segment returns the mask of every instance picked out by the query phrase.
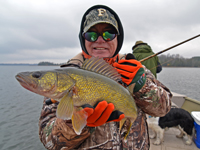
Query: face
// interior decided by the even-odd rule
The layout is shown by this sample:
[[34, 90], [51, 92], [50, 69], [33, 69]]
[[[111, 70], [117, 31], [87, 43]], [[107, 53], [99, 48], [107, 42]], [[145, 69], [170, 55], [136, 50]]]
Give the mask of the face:
[[[85, 45], [86, 49], [90, 56], [99, 57], [99, 58], [112, 57], [114, 54], [117, 48], [117, 35], [113, 40], [109, 41], [105, 41], [102, 37], [103, 36], [99, 36], [97, 40], [94, 42], [90, 42], [86, 40], [85, 41]], [[102, 24], [98, 24], [90, 28], [88, 31], [94, 31], [92, 32], [102, 33], [106, 31], [113, 30], [114, 30], [114, 27], [111, 25], [104, 23], [100, 23]]]

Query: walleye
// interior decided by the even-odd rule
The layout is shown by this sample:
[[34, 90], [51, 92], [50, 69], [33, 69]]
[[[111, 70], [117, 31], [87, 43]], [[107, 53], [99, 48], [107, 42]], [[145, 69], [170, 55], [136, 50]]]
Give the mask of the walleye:
[[[37, 94], [51, 98], [59, 101], [56, 114], [58, 118], [67, 120], [71, 119], [74, 130], [76, 134], [80, 134], [83, 128], [85, 127], [87, 118], [87, 114], [81, 106], [85, 104], [89, 104], [93, 106], [99, 101], [105, 100], [109, 103], [113, 103], [115, 107], [115, 110], [119, 110], [125, 114], [125, 118], [121, 121], [120, 128], [121, 130], [122, 125], [127, 118], [131, 120], [131, 125], [135, 120], [137, 116], [137, 108], [133, 97], [131, 92], [126, 88], [117, 82], [121, 81], [121, 77], [118, 73], [116, 69], [107, 63], [102, 59], [92, 57], [85, 60], [81, 68], [69, 67], [62, 69], [58, 69], [47, 71], [23, 72], [16, 75], [16, 78], [19, 82], [24, 88], [33, 92]], [[130, 124], [129, 131], [131, 127]]]

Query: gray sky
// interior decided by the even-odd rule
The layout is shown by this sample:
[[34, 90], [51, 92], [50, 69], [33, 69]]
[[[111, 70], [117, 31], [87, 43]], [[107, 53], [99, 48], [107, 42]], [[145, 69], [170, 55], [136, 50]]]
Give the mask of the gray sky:
[[[89, 7], [98, 4], [103, 4], [112, 8], [119, 16], [122, 22], [124, 29], [125, 37], [123, 46], [120, 52], [123, 53], [128, 53], [133, 51], [131, 49], [137, 40], [141, 40], [148, 43], [152, 48], [155, 53], [165, 49], [176, 44], [199, 34], [200, 34], [200, 0], [119, 0], [70, 0], [0, 0], [0, 63], [38, 63], [42, 61], [47, 61], [57, 63], [63, 63], [81, 51], [78, 35], [82, 16]], [[187, 59], [195, 56], [200, 56], [200, 37], [171, 50], [163, 54], [179, 54]]]

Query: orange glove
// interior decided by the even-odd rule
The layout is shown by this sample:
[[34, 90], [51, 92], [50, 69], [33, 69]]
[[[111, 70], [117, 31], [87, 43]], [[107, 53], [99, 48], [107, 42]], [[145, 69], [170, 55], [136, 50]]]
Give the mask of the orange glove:
[[125, 59], [119, 61], [114, 63], [113, 66], [116, 67], [117, 70], [120, 75], [121, 73], [121, 77], [122, 81], [128, 85], [135, 83], [136, 83], [134, 90], [134, 92], [136, 92], [140, 90], [145, 83], [146, 79], [146, 77], [143, 66], [142, 65], [139, 61], [135, 60], [135, 56], [129, 53], [130, 54], [127, 54]]
[[92, 105], [86, 104], [82, 106], [84, 110], [88, 113], [87, 124], [87, 126], [94, 127], [103, 125], [105, 123], [113, 121], [119, 121], [125, 117], [125, 116], [122, 112], [115, 110], [117, 111], [113, 111], [114, 109], [114, 105], [111, 103], [108, 104], [106, 100], [99, 102], [94, 107], [90, 106]]
[[[87, 126], [93, 127], [98, 126], [104, 125], [103, 124], [108, 122], [115, 121], [117, 122], [121, 120], [125, 117], [124, 113], [121, 112], [117, 110], [113, 111], [114, 109], [114, 105], [111, 103], [108, 104], [107, 101], [103, 100], [105, 101], [98, 102], [94, 107], [90, 106], [92, 105], [86, 104], [81, 107], [86, 111], [88, 115], [87, 122]], [[44, 102], [48, 105], [55, 103], [57, 103], [57, 101], [50, 98], [48, 99]]]

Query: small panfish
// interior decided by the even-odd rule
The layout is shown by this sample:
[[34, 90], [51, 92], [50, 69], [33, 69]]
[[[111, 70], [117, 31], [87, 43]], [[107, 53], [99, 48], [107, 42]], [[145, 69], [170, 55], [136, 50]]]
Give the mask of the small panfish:
[[[120, 128], [128, 117], [133, 124], [137, 116], [137, 108], [135, 102], [129, 89], [122, 86], [122, 85], [117, 82], [121, 81], [121, 77], [116, 70], [116, 69], [107, 63], [102, 59], [91, 57], [90, 59], [86, 59], [83, 64], [81, 68], [72, 67], [68, 67], [64, 69], [59, 69], [47, 71], [23, 72], [16, 75], [16, 78], [19, 82], [24, 88], [33, 92], [37, 94], [42, 95], [55, 100], [59, 101], [56, 114], [58, 118], [67, 120], [71, 119], [74, 130], [79, 135], [84, 127], [85, 127], [87, 118], [87, 114], [81, 106], [85, 104], [89, 104], [93, 106], [99, 101], [105, 100], [109, 103], [113, 103], [115, 107], [115, 110], [119, 110], [125, 114], [125, 118], [120, 122]], [[129, 131], [131, 127], [130, 124]], [[130, 90], [133, 91], [133, 89]]]

